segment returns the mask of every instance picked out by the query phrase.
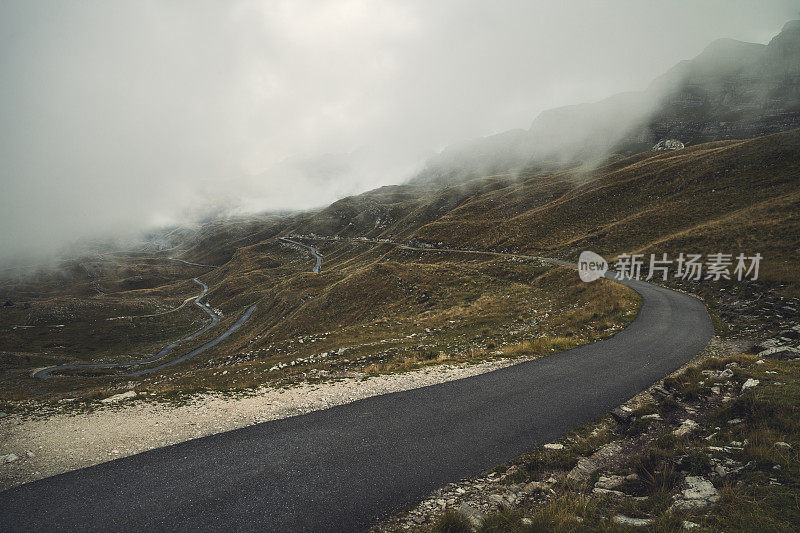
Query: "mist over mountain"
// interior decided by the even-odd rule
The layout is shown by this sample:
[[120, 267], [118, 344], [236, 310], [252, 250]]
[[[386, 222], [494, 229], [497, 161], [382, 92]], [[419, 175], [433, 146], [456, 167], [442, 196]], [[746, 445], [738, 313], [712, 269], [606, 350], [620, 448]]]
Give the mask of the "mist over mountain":
[[[482, 2], [255, 1], [172, 3], [111, 1], [52, 4], [45, 2], [9, 2], [0, 4], [0, 181], [0, 260], [34, 261], [89, 240], [136, 242], [156, 227], [190, 226], [220, 217], [317, 209], [345, 197], [414, 178], [438, 184], [534, 164], [545, 167], [590, 159], [609, 151], [629, 153], [671, 135], [689, 144], [711, 138], [734, 137], [794, 124], [793, 111], [780, 107], [794, 98], [791, 78], [782, 83], [779, 66], [792, 59], [794, 25], [770, 43], [780, 26], [798, 15], [795, 2], [674, 1], [668, 6], [629, 0], [606, 3], [584, 0], [567, 4], [507, 0], [490, 9]], [[653, 79], [721, 37], [770, 44], [750, 45], [723, 41], [647, 88]], [[703, 65], [731, 55], [728, 71], [709, 74]], [[708, 106], [708, 120], [687, 124], [701, 106]], [[631, 90], [635, 91], [594, 104], [563, 107]], [[753, 88], [771, 78], [771, 89]]]

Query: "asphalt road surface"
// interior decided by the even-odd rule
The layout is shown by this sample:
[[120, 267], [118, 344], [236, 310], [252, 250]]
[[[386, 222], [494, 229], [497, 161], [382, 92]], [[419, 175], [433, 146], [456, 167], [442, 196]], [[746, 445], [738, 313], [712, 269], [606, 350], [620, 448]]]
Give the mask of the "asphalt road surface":
[[638, 281], [624, 282], [643, 295], [643, 304], [633, 324], [610, 339], [474, 377], [408, 391], [382, 395], [288, 419], [272, 421], [155, 450], [23, 485], [0, 494], [0, 531], [129, 531], [133, 530], [286, 531], [355, 531], [413, 502], [446, 483], [490, 469], [599, 416], [683, 365], [704, 347], [712, 335], [712, 324], [702, 303], [692, 297]]

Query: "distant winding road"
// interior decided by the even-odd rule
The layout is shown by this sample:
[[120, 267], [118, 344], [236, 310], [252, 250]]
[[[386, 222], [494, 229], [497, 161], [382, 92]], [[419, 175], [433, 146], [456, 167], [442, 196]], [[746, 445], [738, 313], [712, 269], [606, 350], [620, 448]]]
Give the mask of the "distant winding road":
[[701, 300], [641, 281], [620, 281], [644, 297], [637, 317], [626, 329], [608, 339], [485, 374], [422, 388], [377, 396], [320, 411], [193, 440], [37, 481], [0, 493], [0, 531], [129, 531], [133, 530], [210, 531], [355, 531], [416, 501], [439, 486], [490, 469], [601, 415], [686, 363], [706, 345], [714, 330]]
[[313, 268], [313, 273], [319, 273], [321, 269], [322, 259], [321, 255], [315, 247], [287, 238], [280, 237], [279, 240], [288, 243], [307, 249], [312, 255], [316, 261], [315, 265]]
[[[189, 335], [175, 341], [161, 349], [158, 353], [151, 357], [134, 361], [117, 363], [75, 364], [54, 366], [39, 370], [34, 373], [33, 377], [43, 379], [51, 378], [53, 374], [67, 370], [75, 370], [130, 367], [152, 363], [162, 359], [168, 355], [180, 344], [193, 339], [204, 333], [219, 323], [220, 317], [209, 307], [201, 301], [208, 291], [208, 286], [195, 277], [194, 282], [202, 286], [202, 291], [194, 300], [194, 304], [210, 316], [211, 322]], [[126, 377], [140, 376], [180, 363], [205, 351], [226, 339], [244, 323], [252, 314], [256, 305], [252, 304], [234, 324], [223, 333], [211, 341], [193, 350], [182, 356], [160, 365], [122, 375]]]

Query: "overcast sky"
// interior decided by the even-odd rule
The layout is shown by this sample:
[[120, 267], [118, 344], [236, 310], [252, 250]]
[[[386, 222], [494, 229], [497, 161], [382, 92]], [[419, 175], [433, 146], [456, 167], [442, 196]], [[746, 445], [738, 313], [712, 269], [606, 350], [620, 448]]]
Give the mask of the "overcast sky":
[[[327, 203], [341, 196], [407, 178], [428, 155], [454, 142], [514, 128], [526, 128], [540, 111], [556, 106], [596, 100], [620, 91], [640, 89], [679, 60], [694, 57], [713, 39], [724, 37], [766, 43], [787, 20], [800, 17], [796, 1], [540, 1], [240, 1], [0, 1], [0, 259], [54, 249], [77, 238], [123, 232], [182, 220], [194, 211], [218, 204], [241, 210], [307, 208]], [[294, 162], [320, 154], [356, 154], [325, 159], [310, 176], [297, 171]]]

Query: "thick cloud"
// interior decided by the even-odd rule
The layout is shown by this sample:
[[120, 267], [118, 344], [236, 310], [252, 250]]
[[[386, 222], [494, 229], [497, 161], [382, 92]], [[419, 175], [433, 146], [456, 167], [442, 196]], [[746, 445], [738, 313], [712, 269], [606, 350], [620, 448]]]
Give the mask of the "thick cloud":
[[798, 12], [794, 1], [579, 1], [570, 3], [517, 1], [366, 1], [117, 2], [105, 0], [93, 2], [1, 2], [0, 16], [0, 259], [54, 250], [77, 238], [135, 231], [156, 224], [181, 220], [195, 212], [222, 205], [241, 210], [309, 208], [343, 195], [407, 178], [430, 153], [456, 141], [529, 125], [539, 111], [559, 105], [596, 100], [618, 91], [639, 89], [679, 60], [695, 56], [713, 39], [725, 37], [764, 43]]

